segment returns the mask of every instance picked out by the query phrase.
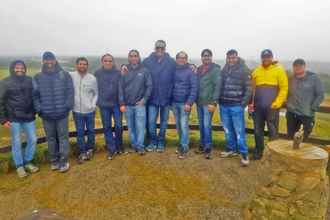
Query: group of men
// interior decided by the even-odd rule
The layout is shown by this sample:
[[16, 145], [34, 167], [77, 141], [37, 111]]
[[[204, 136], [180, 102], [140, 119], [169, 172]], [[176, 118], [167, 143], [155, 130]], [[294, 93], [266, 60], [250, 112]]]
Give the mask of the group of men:
[[[321, 82], [315, 73], [307, 71], [305, 61], [301, 59], [295, 60], [293, 64], [294, 75], [288, 78], [285, 71], [273, 57], [272, 50], [266, 49], [261, 54], [262, 64], [252, 73], [236, 50], [229, 50], [226, 55], [226, 64], [221, 70], [219, 65], [212, 62], [212, 51], [208, 49], [202, 50], [201, 57], [203, 65], [197, 68], [187, 63], [188, 55], [184, 52], [179, 52], [173, 60], [166, 51], [166, 42], [159, 39], [155, 44], [154, 52], [142, 62], [138, 50], [131, 50], [128, 55], [128, 64], [122, 66], [120, 70], [116, 68], [114, 56], [106, 53], [101, 60], [102, 68], [96, 71], [94, 75], [87, 73], [89, 62], [81, 56], [76, 62], [77, 71], [70, 73], [64, 71], [51, 52], [44, 52], [42, 71], [33, 77], [26, 76], [26, 66], [22, 60], [13, 61], [10, 66], [10, 76], [0, 81], [0, 123], [11, 131], [13, 157], [19, 177], [27, 176], [26, 171], [37, 172], [38, 168], [31, 163], [36, 145], [35, 112], [41, 117], [46, 136], [51, 163], [51, 170], [59, 170], [63, 172], [69, 170], [69, 158], [68, 119], [69, 111], [73, 110], [73, 116], [77, 131], [77, 139], [79, 155], [78, 162], [82, 164], [93, 157], [95, 138], [95, 107], [99, 106], [106, 145], [109, 151], [107, 159], [114, 159], [115, 155], [127, 155], [122, 143], [123, 128], [122, 119], [123, 112], [126, 120], [132, 147], [129, 153], [137, 152], [142, 155], [155, 149], [159, 152], [164, 152], [165, 137], [170, 110], [173, 111], [180, 143], [177, 151], [181, 160], [187, 157], [189, 148], [189, 130], [188, 123], [192, 105], [196, 102], [200, 132], [200, 146], [194, 153], [204, 154], [206, 159], [212, 159], [212, 119], [217, 103], [220, 107], [220, 117], [227, 143], [227, 149], [219, 155], [223, 157], [236, 156], [238, 150], [241, 154], [241, 166], [248, 166], [249, 162], [245, 131], [245, 121], [244, 114], [245, 108], [249, 105], [249, 113], [253, 113], [256, 149], [249, 160], [255, 160], [263, 158], [265, 121], [268, 128], [269, 141], [278, 139], [279, 109], [287, 99], [287, 128], [288, 138], [292, 139], [300, 124], [304, 125], [304, 140], [306, 143], [314, 125], [314, 114], [324, 99], [324, 95]], [[27, 137], [27, 146], [23, 158], [21, 146], [21, 131], [22, 127]], [[144, 146], [145, 129], [149, 142], [148, 147]], [[160, 115], [160, 125], [158, 135], [156, 122]], [[85, 126], [87, 130], [87, 146], [85, 142]], [[115, 138], [113, 134], [112, 117], [114, 121]]]

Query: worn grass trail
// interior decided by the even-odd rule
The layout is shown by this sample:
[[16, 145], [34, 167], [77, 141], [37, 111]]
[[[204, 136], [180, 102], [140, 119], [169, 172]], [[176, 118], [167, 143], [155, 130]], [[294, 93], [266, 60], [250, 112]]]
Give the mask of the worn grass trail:
[[15, 219], [28, 213], [37, 207], [43, 207], [81, 219], [243, 219], [242, 209], [249, 200], [254, 183], [254, 174], [260, 162], [252, 162], [249, 167], [243, 168], [240, 164], [240, 157], [226, 158], [220, 158], [218, 150], [214, 150], [215, 156], [213, 160], [205, 160], [203, 155], [196, 155], [191, 148], [188, 158], [184, 160], [177, 159], [176, 148], [170, 147], [162, 154], [155, 152], [147, 153], [144, 157], [137, 154], [118, 156], [112, 161], [106, 160], [106, 153], [96, 154], [93, 160], [82, 165], [78, 165], [75, 161], [71, 160], [71, 169], [66, 173], [62, 174], [57, 171], [50, 171], [49, 163], [42, 165], [40, 172], [30, 175], [23, 179], [18, 179], [15, 172], [0, 176], [0, 215], [4, 219]]

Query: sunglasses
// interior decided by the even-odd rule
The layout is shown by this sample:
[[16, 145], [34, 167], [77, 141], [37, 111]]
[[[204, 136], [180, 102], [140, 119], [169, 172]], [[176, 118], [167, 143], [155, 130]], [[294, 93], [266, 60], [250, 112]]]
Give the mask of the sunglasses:
[[155, 47], [156, 50], [165, 50], [165, 47]]

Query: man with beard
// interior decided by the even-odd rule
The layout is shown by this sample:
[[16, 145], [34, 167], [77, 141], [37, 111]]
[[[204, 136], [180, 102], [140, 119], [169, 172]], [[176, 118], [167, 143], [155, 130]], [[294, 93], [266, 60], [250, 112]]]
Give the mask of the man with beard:
[[[96, 104], [98, 97], [98, 92], [97, 81], [95, 77], [87, 72], [88, 68], [88, 62], [86, 58], [82, 57], [77, 59], [76, 64], [77, 71], [70, 73], [72, 79], [75, 92], [74, 98], [73, 115], [74, 120], [76, 127], [77, 132], [77, 136], [78, 150], [80, 154], [78, 159], [78, 163], [83, 164], [87, 160], [91, 160], [93, 156], [93, 153], [95, 141], [95, 110]], [[85, 125], [87, 129], [87, 135], [88, 139], [87, 146], [85, 146]]]
[[56, 59], [53, 53], [48, 51], [43, 54], [43, 63], [42, 72], [35, 75], [32, 81], [34, 86], [33, 95], [33, 99], [34, 109], [42, 119], [43, 125], [45, 131], [51, 163], [51, 170], [56, 170], [60, 169], [60, 172], [65, 172], [69, 170], [69, 163], [68, 159], [69, 155], [69, 137], [68, 135], [69, 119], [68, 120], [69, 112], [73, 107], [74, 101], [74, 89], [71, 76], [68, 72], [64, 71]]
[[[7, 77], [0, 82], [0, 123], [10, 130], [12, 145], [12, 152], [15, 165], [17, 169], [18, 177], [23, 177], [27, 176], [25, 169], [31, 172], [36, 172], [40, 169], [31, 163], [33, 158], [37, 141], [36, 133], [35, 112], [33, 108], [32, 95], [32, 89], [31, 77], [26, 75], [26, 66], [24, 62], [19, 60], [11, 62], [10, 69], [10, 76]], [[25, 133], [27, 141], [24, 158], [22, 152], [22, 127]]]

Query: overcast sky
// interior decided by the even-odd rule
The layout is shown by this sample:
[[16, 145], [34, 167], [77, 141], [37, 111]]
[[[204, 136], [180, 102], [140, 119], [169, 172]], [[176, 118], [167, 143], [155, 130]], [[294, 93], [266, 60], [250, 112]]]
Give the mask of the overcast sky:
[[293, 60], [299, 57], [311, 61], [328, 61], [330, 54], [330, 1], [326, 0], [230, 0], [226, 1], [214, 0], [169, 0], [165, 1], [147, 0], [61, 0], [54, 1], [46, 0], [0, 0], [0, 56], [12, 56], [33, 55], [41, 57], [43, 52], [50, 50], [56, 55], [89, 56], [93, 55], [100, 56], [107, 52], [117, 56], [126, 57], [130, 49], [137, 49], [142, 57], [146, 57], [153, 51], [155, 40], [164, 39], [167, 43], [167, 51], [173, 57], [181, 50], [186, 51], [190, 58], [199, 58], [202, 50], [209, 47], [214, 53], [214, 59], [224, 59], [226, 52], [230, 49], [237, 49], [240, 56], [247, 60], [259, 60], [261, 50], [268, 48], [273, 50], [275, 60]]

